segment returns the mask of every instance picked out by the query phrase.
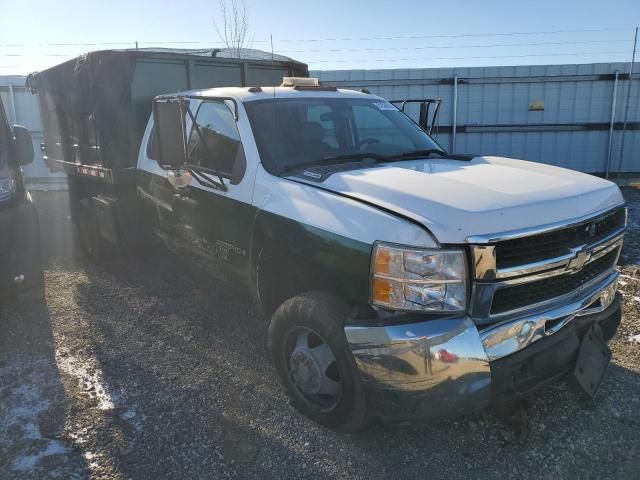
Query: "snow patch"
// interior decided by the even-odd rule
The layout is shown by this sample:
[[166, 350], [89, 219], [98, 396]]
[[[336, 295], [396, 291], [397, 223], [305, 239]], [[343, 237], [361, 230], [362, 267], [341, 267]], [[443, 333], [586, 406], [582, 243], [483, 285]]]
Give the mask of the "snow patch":
[[87, 467], [94, 472], [96, 472], [100, 465], [99, 466], [98, 460], [100, 456], [101, 455], [88, 451], [82, 453], [82, 455], [86, 462], [87, 462]]
[[[62, 348], [55, 351], [56, 360], [59, 369], [63, 372], [77, 379], [79, 387], [88, 395], [96, 400], [98, 409], [106, 411], [127, 407], [121, 415], [123, 419], [131, 424], [136, 431], [142, 431], [142, 425], [139, 419], [136, 419], [136, 412], [134, 408], [125, 405], [122, 395], [113, 389], [104, 379], [104, 374], [97, 361], [91, 358], [81, 358], [71, 355], [67, 349]], [[82, 435], [78, 435], [79, 441]]]
[[620, 274], [619, 276], [620, 278], [624, 278], [635, 281], [640, 281], [640, 278], [638, 278], [628, 275], [624, 274]]
[[[6, 409], [0, 420], [0, 438], [8, 438], [13, 437], [11, 441], [20, 444], [26, 440], [31, 447], [25, 448], [29, 453], [19, 453], [11, 465], [13, 471], [23, 471], [33, 469], [39, 461], [47, 456], [65, 454], [70, 451], [63, 442], [56, 440], [51, 440], [43, 438], [38, 425], [38, 416], [49, 409], [50, 403], [43, 396], [42, 387], [46, 387], [51, 377], [42, 371], [38, 371], [28, 375], [22, 384], [10, 390], [5, 398]], [[42, 362], [35, 361], [34, 367], [44, 371], [46, 367]], [[33, 446], [38, 447], [35, 454]]]
[[97, 405], [100, 410], [111, 410], [115, 409], [121, 399], [119, 395], [111, 390], [111, 389], [103, 380], [104, 375], [98, 364], [94, 361], [82, 360], [71, 355], [65, 349], [58, 349], [55, 354], [58, 367], [61, 371], [69, 375], [77, 378], [79, 386], [91, 397], [97, 401]]
[[630, 336], [628, 340], [632, 343], [636, 343], [640, 344], [640, 334], [636, 334], [638, 335], [634, 335]]
[[25, 455], [19, 456], [13, 463], [11, 468], [15, 471], [31, 470], [39, 461], [48, 456], [55, 455], [66, 454], [71, 451], [61, 442], [56, 440], [50, 440], [45, 449], [36, 454], [30, 455]]

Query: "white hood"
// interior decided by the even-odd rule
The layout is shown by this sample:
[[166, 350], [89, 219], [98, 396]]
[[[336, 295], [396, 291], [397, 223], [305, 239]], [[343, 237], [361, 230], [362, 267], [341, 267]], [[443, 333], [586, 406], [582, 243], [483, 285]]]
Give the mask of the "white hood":
[[517, 229], [535, 227], [577, 218], [620, 204], [624, 201], [618, 187], [613, 183], [593, 176], [562, 168], [536, 163], [499, 157], [477, 157], [470, 161], [431, 159], [405, 161], [368, 169], [335, 173], [319, 185], [325, 188], [377, 205], [418, 221], [430, 230], [440, 243], [463, 243], [468, 236], [500, 233]]

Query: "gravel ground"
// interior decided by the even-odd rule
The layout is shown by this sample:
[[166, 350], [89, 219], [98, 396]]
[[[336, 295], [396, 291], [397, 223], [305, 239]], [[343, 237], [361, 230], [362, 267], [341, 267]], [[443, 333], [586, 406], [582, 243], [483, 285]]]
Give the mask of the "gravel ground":
[[625, 313], [620, 331], [612, 343], [613, 362], [594, 403], [585, 404], [562, 383], [534, 395], [508, 426], [487, 412], [472, 419], [402, 426], [376, 426], [360, 434], [340, 435], [322, 428], [300, 416], [289, 405], [265, 350], [265, 327], [253, 314], [245, 298], [214, 281], [189, 278], [161, 256], [150, 253], [134, 258], [120, 258], [101, 265], [86, 264], [78, 253], [63, 192], [36, 194], [47, 260], [45, 298], [27, 298], [0, 311], [0, 478], [124, 479], [193, 478], [470, 478], [640, 478], [640, 189], [623, 189], [630, 206], [630, 229], [621, 263]]

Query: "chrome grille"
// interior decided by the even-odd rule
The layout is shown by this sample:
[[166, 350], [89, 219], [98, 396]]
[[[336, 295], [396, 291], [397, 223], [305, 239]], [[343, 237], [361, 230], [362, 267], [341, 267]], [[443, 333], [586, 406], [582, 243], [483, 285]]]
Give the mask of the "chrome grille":
[[612, 268], [615, 264], [618, 254], [618, 250], [614, 250], [587, 264], [576, 273], [559, 275], [521, 284], [509, 285], [497, 290], [494, 295], [491, 307], [491, 314], [493, 315], [537, 304], [571, 293]]
[[496, 265], [498, 269], [503, 269], [533, 263], [568, 254], [572, 249], [585, 244], [595, 243], [623, 227], [625, 222], [625, 210], [621, 208], [603, 216], [566, 228], [535, 235], [511, 239], [496, 243], [495, 247]]
[[526, 231], [511, 232], [490, 236], [467, 238], [470, 244], [473, 281], [470, 314], [478, 324], [488, 324], [519, 316], [525, 313], [545, 310], [579, 298], [613, 273], [621, 249], [626, 221], [626, 210], [622, 206], [563, 225], [554, 225], [533, 229], [528, 235]]

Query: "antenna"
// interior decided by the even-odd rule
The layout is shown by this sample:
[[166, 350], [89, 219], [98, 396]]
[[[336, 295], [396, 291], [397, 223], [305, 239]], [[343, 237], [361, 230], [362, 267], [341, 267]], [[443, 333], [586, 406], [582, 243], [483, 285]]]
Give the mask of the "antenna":
[[[274, 52], [273, 41], [273, 37], [274, 36], [270, 35], [271, 55], [271, 68], [273, 72], [274, 70]], [[275, 101], [275, 96], [276, 94], [275, 89], [276, 85], [274, 85], [273, 88], [273, 95]]]
[[271, 66], [273, 70], [274, 64], [274, 52], [273, 41], [273, 37], [274, 36], [270, 35], [271, 54]]
[[[276, 110], [276, 86], [274, 83], [273, 90], [273, 102], [272, 106], [273, 114], [273, 124], [275, 127], [277, 133], [278, 130], [278, 116]], [[271, 68], [274, 72], [274, 56], [273, 37], [274, 36], [270, 35], [271, 55]]]

